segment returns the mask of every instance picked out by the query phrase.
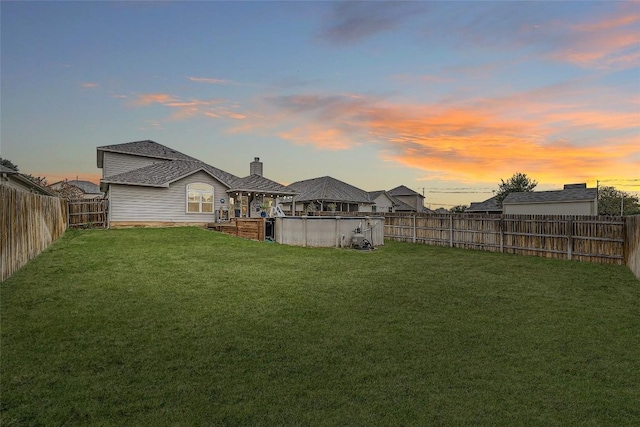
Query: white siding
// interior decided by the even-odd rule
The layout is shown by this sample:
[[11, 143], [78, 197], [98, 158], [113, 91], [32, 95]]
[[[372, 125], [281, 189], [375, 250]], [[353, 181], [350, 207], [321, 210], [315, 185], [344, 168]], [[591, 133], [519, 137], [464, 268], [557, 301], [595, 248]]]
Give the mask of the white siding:
[[385, 213], [389, 212], [389, 208], [391, 207], [392, 208], [391, 212], [392, 212], [396, 211], [393, 208], [393, 203], [386, 194], [382, 193], [374, 200], [374, 202], [376, 206], [376, 212], [381, 213]]
[[597, 207], [595, 201], [577, 201], [575, 202], [535, 203], [525, 204], [515, 204], [503, 203], [503, 214], [509, 214], [536, 215], [597, 215]]
[[155, 163], [165, 162], [165, 160], [127, 154], [104, 152], [103, 163], [103, 178], [126, 172], [154, 164]]
[[[229, 210], [229, 201], [225, 186], [204, 172], [198, 172], [173, 183], [167, 188], [119, 185], [110, 184], [110, 221], [117, 222], [128, 222], [132, 221], [151, 222], [215, 222], [215, 213], [186, 213], [186, 186], [191, 183], [200, 182], [209, 184], [214, 187], [214, 211], [221, 209]], [[219, 202], [224, 198], [224, 203]]]

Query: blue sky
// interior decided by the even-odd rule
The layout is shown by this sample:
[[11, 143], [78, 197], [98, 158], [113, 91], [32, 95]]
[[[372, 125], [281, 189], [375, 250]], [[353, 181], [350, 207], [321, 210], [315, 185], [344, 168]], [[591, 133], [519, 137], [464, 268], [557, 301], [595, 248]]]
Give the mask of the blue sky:
[[502, 180], [520, 171], [539, 181], [538, 190], [561, 188], [563, 183], [585, 182], [594, 187], [597, 181], [632, 192], [639, 192], [640, 159], [640, 2], [1, 2], [1, 156], [15, 162], [23, 172], [46, 177], [51, 182], [76, 176], [97, 181], [101, 172], [96, 167], [96, 147], [150, 138], [239, 176], [247, 175], [250, 160], [261, 157], [267, 177], [283, 183], [328, 175], [366, 190], [390, 189], [401, 184], [425, 193], [428, 206], [435, 207], [485, 200]]

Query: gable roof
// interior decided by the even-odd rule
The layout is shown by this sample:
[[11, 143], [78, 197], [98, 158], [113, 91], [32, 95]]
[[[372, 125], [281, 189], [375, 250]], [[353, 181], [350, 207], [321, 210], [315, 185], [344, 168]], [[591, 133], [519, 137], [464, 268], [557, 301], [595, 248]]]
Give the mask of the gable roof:
[[328, 176], [294, 182], [288, 186], [299, 193], [295, 201], [312, 201], [319, 200], [333, 202], [366, 203], [372, 203], [367, 192], [344, 182]]
[[110, 152], [134, 155], [169, 160], [192, 160], [199, 161], [196, 159], [171, 148], [170, 148], [151, 140], [144, 140], [140, 141], [136, 141], [119, 144], [97, 147], [97, 167], [102, 169], [103, 165], [104, 152]]
[[497, 196], [494, 196], [482, 202], [472, 202], [469, 207], [464, 212], [492, 212], [501, 213], [502, 209], [499, 205], [497, 200]]
[[568, 188], [570, 189], [551, 191], [527, 192], [521, 192], [511, 193], [503, 200], [503, 204], [518, 204], [537, 203], [560, 202], [585, 201], [593, 201], [597, 200], [597, 188]]
[[388, 191], [388, 193], [395, 197], [400, 196], [416, 196], [416, 195], [424, 198], [425, 197], [421, 194], [403, 185], [401, 185], [397, 187]]
[[173, 161], [157, 163], [130, 171], [115, 175], [103, 178], [101, 181], [101, 189], [106, 190], [106, 184], [120, 184], [159, 187], [168, 187], [169, 184], [199, 171], [203, 171], [216, 179], [229, 188], [240, 178], [197, 160], [173, 160]]

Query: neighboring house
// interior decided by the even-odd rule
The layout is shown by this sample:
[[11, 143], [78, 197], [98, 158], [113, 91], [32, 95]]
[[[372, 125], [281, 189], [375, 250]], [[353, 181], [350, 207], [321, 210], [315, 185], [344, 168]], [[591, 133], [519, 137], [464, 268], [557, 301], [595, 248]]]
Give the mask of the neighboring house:
[[498, 204], [497, 197], [498, 196], [494, 196], [482, 202], [472, 202], [469, 207], [465, 211], [465, 213], [471, 213], [494, 214], [502, 214], [502, 207]]
[[504, 214], [552, 215], [598, 215], [598, 194], [596, 188], [587, 188], [585, 184], [569, 184], [564, 186], [564, 190], [550, 191], [520, 192], [508, 194], [502, 204]]
[[97, 166], [104, 171], [100, 184], [100, 190], [104, 191], [109, 199], [109, 221], [111, 227], [126, 226], [159, 226], [181, 224], [202, 225], [235, 217], [260, 216], [263, 207], [274, 205], [277, 197], [296, 195], [295, 191], [262, 176], [262, 164], [257, 157], [250, 165], [250, 175], [243, 179], [173, 149], [149, 140], [97, 147]]
[[62, 180], [48, 186], [49, 188], [58, 192], [62, 190], [72, 193], [79, 199], [91, 199], [100, 198], [104, 196], [103, 192], [100, 189], [100, 187], [92, 182], [84, 180]]
[[372, 212], [385, 213], [391, 213], [396, 211], [396, 207], [403, 205], [403, 203], [396, 200], [384, 190], [375, 191], [369, 192], [368, 191], [369, 199], [374, 203], [372, 207]]
[[3, 185], [23, 191], [30, 192], [36, 194], [51, 196], [56, 196], [51, 190], [37, 184], [23, 174], [2, 165], [0, 165], [0, 185]]
[[[373, 212], [373, 208], [374, 202], [370, 200], [369, 193], [344, 182], [328, 176], [299, 181], [289, 184], [289, 187], [299, 193], [290, 201], [283, 201], [283, 210], [301, 212], [330, 211], [334, 210], [340, 212]], [[335, 209], [331, 208], [335, 205]]]
[[405, 205], [396, 207], [396, 212], [408, 211], [419, 212], [425, 212], [429, 210], [424, 205], [425, 197], [417, 192], [403, 185], [401, 185], [389, 191], [387, 193]]

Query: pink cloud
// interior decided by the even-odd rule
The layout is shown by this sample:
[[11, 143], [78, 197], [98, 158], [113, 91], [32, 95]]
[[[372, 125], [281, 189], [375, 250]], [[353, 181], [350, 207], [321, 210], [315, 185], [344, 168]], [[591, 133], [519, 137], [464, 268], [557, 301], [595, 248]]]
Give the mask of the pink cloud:
[[96, 88], [100, 86], [98, 83], [90, 82], [84, 82], [80, 85], [84, 88]]
[[617, 14], [613, 15], [600, 17], [591, 23], [582, 23], [570, 26], [570, 30], [563, 48], [553, 53], [552, 57], [584, 67], [603, 68], [626, 68], [637, 66], [640, 62], [640, 31], [638, 27], [640, 20], [640, 13], [630, 13], [622, 8]]
[[152, 93], [150, 94], [143, 94], [139, 95], [133, 102], [132, 100], [132, 105], [139, 106], [147, 106], [153, 104], [166, 104], [172, 102], [178, 102], [178, 99], [171, 95], [162, 93]]

